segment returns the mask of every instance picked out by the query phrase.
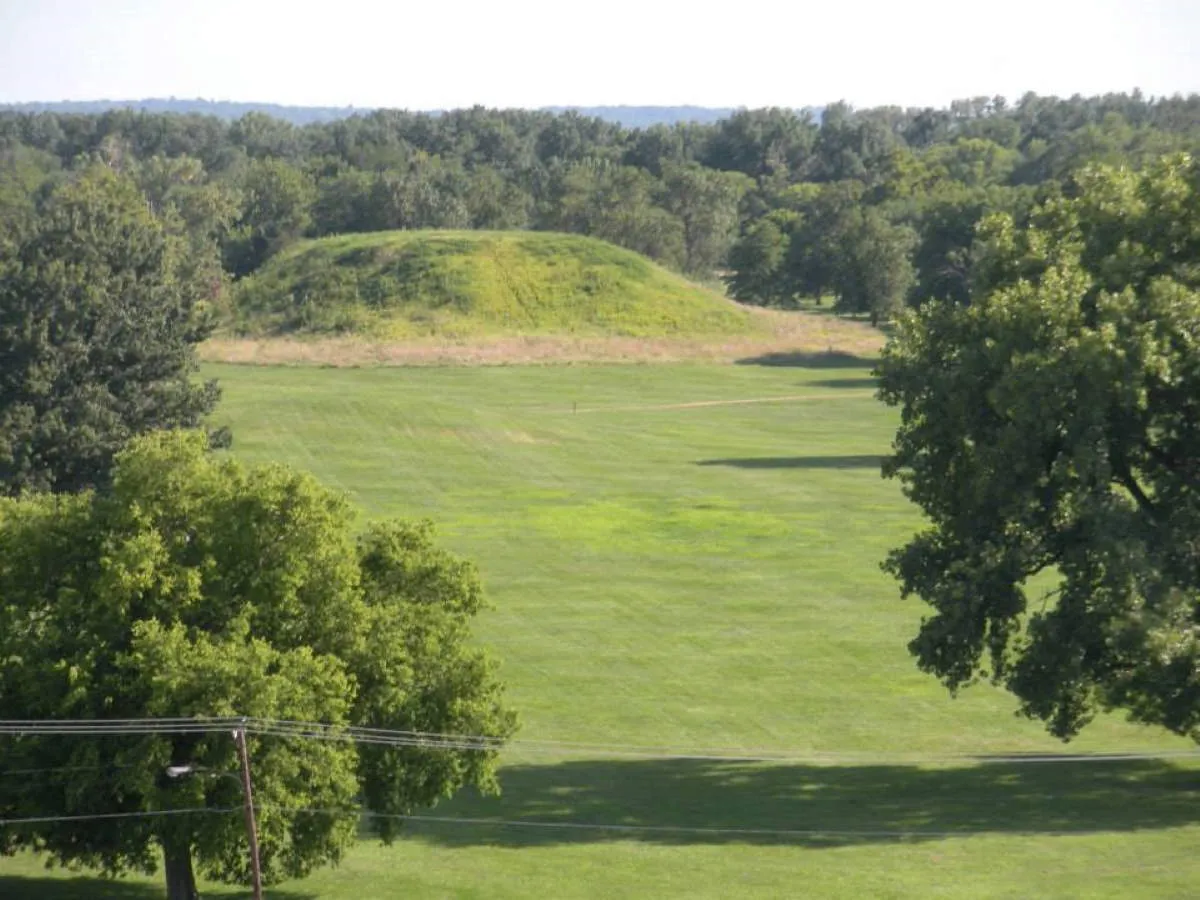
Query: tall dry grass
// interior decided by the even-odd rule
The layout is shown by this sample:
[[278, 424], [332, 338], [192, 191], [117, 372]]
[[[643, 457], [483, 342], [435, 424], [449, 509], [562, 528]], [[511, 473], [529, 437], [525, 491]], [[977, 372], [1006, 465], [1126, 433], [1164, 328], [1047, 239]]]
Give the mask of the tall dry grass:
[[430, 339], [407, 341], [376, 341], [360, 337], [313, 339], [275, 338], [213, 338], [199, 348], [204, 361], [254, 365], [309, 365], [339, 367], [374, 366], [461, 365], [469, 366], [591, 363], [661, 363], [691, 361], [721, 363], [777, 354], [845, 354], [867, 358], [876, 355], [886, 339], [879, 331], [865, 323], [821, 314], [753, 309], [752, 313], [765, 324], [765, 336], [716, 338], [677, 338], [581, 337], [546, 335], [512, 336], [464, 340]]

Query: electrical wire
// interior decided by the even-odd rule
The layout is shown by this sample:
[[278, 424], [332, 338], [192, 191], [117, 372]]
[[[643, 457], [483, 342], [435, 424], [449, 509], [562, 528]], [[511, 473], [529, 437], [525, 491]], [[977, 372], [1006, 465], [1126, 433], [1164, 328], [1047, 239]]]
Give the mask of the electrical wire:
[[[398, 820], [440, 825], [461, 825], [465, 826], [629, 833], [744, 836], [751, 837], [906, 839], [975, 837], [996, 832], [984, 829], [928, 830], [853, 829], [821, 828], [794, 829], [729, 826], [700, 826], [586, 822], [439, 816], [381, 813], [365, 809], [355, 811], [312, 808], [294, 808], [265, 805], [261, 808], [289, 813], [324, 814], [352, 814], [367, 818]], [[1029, 829], [1026, 834], [1042, 836], [1093, 835], [1095, 830], [1077, 829]]]
[[243, 811], [241, 807], [220, 808], [204, 807], [164, 810], [152, 810], [116, 813], [105, 813], [14, 818], [0, 818], [0, 828], [17, 825], [42, 824], [62, 822], [116, 820], [120, 819], [175, 816], [189, 814], [228, 813]]
[[[561, 754], [565, 752], [602, 753], [650, 758], [730, 762], [825, 763], [877, 761], [890, 758], [863, 754], [810, 754], [762, 753], [740, 754], [676, 752], [671, 749], [558, 741], [516, 741], [506, 745], [500, 739], [482, 735], [458, 735], [280, 720], [226, 717], [217, 719], [27, 720], [0, 721], [0, 735], [83, 736], [189, 734], [245, 729], [249, 734], [287, 739], [308, 739], [431, 749], [498, 750], [506, 746], [525, 751]], [[258, 808], [294, 814], [345, 815], [439, 825], [581, 831], [636, 834], [726, 835], [735, 837], [907, 839], [971, 837], [992, 832], [984, 830], [935, 830], [807, 828], [800, 829], [727, 826], [700, 826], [389, 814], [366, 809], [327, 809], [256, 804]], [[1183, 751], [1117, 752], [1078, 754], [939, 755], [909, 756], [906, 761], [1037, 763], [1182, 759], [1200, 756], [1200, 750]], [[97, 821], [240, 812], [240, 807], [195, 807], [182, 809], [0, 818], [0, 827], [70, 822]], [[4, 775], [28, 775], [57, 772], [108, 770], [129, 766], [65, 767], [0, 771]], [[1087, 834], [1086, 830], [1036, 830], [1039, 835]]]
[[448, 734], [285, 720], [228, 717], [217, 719], [39, 720], [0, 720], [0, 735], [24, 736], [41, 735], [69, 736], [206, 734], [244, 729], [251, 735], [289, 739], [307, 739], [424, 750], [447, 750], [489, 752], [507, 751], [520, 754], [608, 756], [688, 761], [829, 765], [940, 764], [1015, 764], [1182, 760], [1200, 758], [1200, 750], [1116, 751], [1059, 754], [1049, 753], [994, 753], [962, 754], [835, 752], [772, 750], [714, 750], [541, 740], [504, 740], [493, 736]]
[[34, 725], [49, 722], [64, 725], [126, 724], [137, 725], [153, 725], [157, 724], [207, 722], [224, 722], [237, 723], [248, 720], [243, 716], [214, 717], [202, 716], [185, 716], [183, 717], [140, 717], [130, 718], [108, 717], [102, 719], [96, 718], [69, 718], [0, 720], [1, 724], [12, 725], [29, 724]]
[[49, 774], [87, 772], [112, 772], [131, 769], [134, 765], [95, 765], [91, 766], [66, 766], [35, 768], [11, 769], [0, 769], [0, 777], [19, 777]]
[[183, 722], [134, 724], [130, 723], [109, 723], [99, 720], [89, 724], [59, 723], [49, 719], [39, 722], [22, 721], [18, 722], [0, 721], [0, 735], [20, 736], [27, 735], [119, 735], [184, 734], [205, 733], [232, 730], [243, 726], [239, 719], [228, 722], [211, 722], [203, 720], [194, 720], [190, 723]]
[[648, 759], [688, 760], [739, 763], [797, 763], [831, 765], [841, 763], [875, 764], [896, 763], [1021, 763], [1141, 761], [1200, 758], [1200, 749], [1144, 752], [1130, 751], [1077, 754], [1016, 753], [1004, 754], [935, 754], [804, 753], [793, 751], [756, 751], [737, 753], [709, 752], [678, 749], [543, 741], [512, 741], [504, 745], [498, 739], [481, 736], [443, 736], [413, 737], [417, 732], [390, 731], [382, 729], [349, 728], [333, 731], [312, 723], [286, 723], [295, 727], [279, 728], [280, 723], [256, 724], [250, 728], [251, 733], [283, 737], [306, 737], [319, 740], [352, 741], [356, 743], [427, 749], [490, 750], [507, 749], [514, 752], [537, 753], [603, 755]]
[[[394, 820], [440, 825], [568, 830], [634, 834], [639, 833], [758, 837], [825, 838], [884, 838], [905, 839], [970, 837], [993, 833], [983, 829], [930, 830], [806, 828], [796, 829], [731, 826], [697, 826], [536, 820], [391, 814], [365, 809], [294, 807], [255, 803], [256, 811], [270, 810], [287, 814], [331, 815]], [[182, 809], [8, 818], [0, 818], [0, 827], [67, 822], [118, 820], [136, 818], [151, 818], [198, 814], [225, 814], [243, 812], [241, 807], [195, 807]], [[1084, 829], [1031, 830], [1027, 833], [1043, 836], [1077, 835], [1095, 833]]]
[[579, 742], [556, 740], [502, 739], [489, 736], [372, 728], [357, 726], [338, 727], [312, 722], [255, 719], [249, 730], [253, 733], [272, 734], [295, 733], [313, 737], [355, 741], [361, 743], [386, 743], [400, 746], [445, 747], [452, 749], [508, 749], [512, 751], [625, 755], [646, 758], [690, 759], [741, 762], [833, 762], [843, 761], [866, 762], [878, 759], [907, 759], [917, 761], [1023, 762], [1144, 760], [1200, 757], [1200, 749], [1152, 751], [1094, 751], [1087, 753], [1060, 754], [1041, 752], [1018, 752], [981, 754], [888, 754], [858, 753], [727, 748], [660, 747], [641, 745]]

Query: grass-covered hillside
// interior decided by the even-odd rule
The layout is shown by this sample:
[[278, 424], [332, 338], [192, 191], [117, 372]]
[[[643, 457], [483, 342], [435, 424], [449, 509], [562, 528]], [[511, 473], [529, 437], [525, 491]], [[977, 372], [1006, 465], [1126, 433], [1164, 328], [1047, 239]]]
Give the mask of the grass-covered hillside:
[[762, 327], [751, 315], [725, 298], [668, 271], [637, 254], [592, 238], [551, 233], [497, 232], [394, 231], [348, 235], [301, 242], [282, 253], [239, 286], [236, 299], [236, 328], [246, 335], [364, 333], [378, 338], [463, 337], [503, 334], [545, 334], [597, 336], [730, 336], [750, 334]]

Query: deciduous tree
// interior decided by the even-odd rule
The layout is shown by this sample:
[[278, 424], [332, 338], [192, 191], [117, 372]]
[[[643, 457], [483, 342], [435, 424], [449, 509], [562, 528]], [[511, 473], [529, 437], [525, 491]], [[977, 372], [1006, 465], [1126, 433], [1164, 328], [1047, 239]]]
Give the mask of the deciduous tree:
[[90, 168], [56, 190], [38, 212], [33, 223], [0, 262], [0, 492], [13, 494], [26, 490], [72, 491], [105, 482], [114, 453], [133, 435], [156, 429], [195, 426], [214, 408], [218, 395], [215, 382], [197, 383], [194, 346], [211, 332], [214, 286], [192, 276], [196, 271], [220, 271], [197, 256], [205, 251], [155, 217], [133, 182], [102, 167]]
[[839, 235], [840, 250], [834, 274], [833, 286], [837, 296], [836, 308], [841, 312], [866, 313], [873, 325], [890, 318], [904, 307], [908, 293], [915, 281], [915, 272], [911, 260], [912, 252], [916, 244], [916, 235], [909, 227], [893, 225], [875, 208], [855, 212]]
[[[117, 459], [110, 491], [0, 501], [0, 718], [36, 720], [234, 717], [328, 723], [335, 733], [347, 726], [505, 738], [515, 727], [490, 661], [468, 642], [469, 623], [484, 602], [474, 569], [436, 546], [427, 526], [390, 521], [359, 530], [347, 501], [309, 477], [278, 465], [251, 467], [208, 453], [204, 434], [161, 431], [135, 440]], [[59, 861], [114, 872], [154, 870], [160, 851], [165, 859], [172, 900], [194, 899], [193, 861], [211, 879], [247, 883], [248, 869], [239, 782], [218, 775], [238, 771], [236, 748], [227, 731], [196, 733], [0, 737], [0, 769], [38, 769], [37, 777], [0, 779], [0, 819], [41, 819], [0, 830], [0, 853], [31, 847]], [[299, 876], [339, 859], [356, 834], [360, 804], [385, 814], [407, 815], [468, 784], [494, 789], [495, 750], [490, 744], [398, 746], [255, 734], [249, 736], [262, 863], [266, 882]], [[114, 813], [128, 817], [97, 820], [56, 818]], [[192, 770], [193, 777], [167, 778], [166, 767]], [[145, 816], [182, 809], [213, 809], [208, 813]], [[396, 831], [385, 818], [383, 838]]]
[[[934, 608], [910, 646], [921, 668], [936, 675], [953, 691], [987, 676], [1015, 693], [1025, 714], [1044, 720], [1055, 735], [1069, 739], [1102, 708], [1124, 708], [1132, 717], [1200, 740], [1200, 266], [1200, 164], [1177, 156], [1139, 173], [1113, 168], [1086, 168], [1068, 185], [1067, 197], [1046, 201], [1023, 227], [1006, 214], [990, 217], [982, 225], [971, 305], [934, 302], [903, 320], [880, 365], [882, 399], [902, 412], [893, 455], [884, 468], [929, 517], [929, 526], [889, 557], [885, 567], [897, 577], [905, 595], [917, 595]], [[1031, 596], [1031, 580], [1043, 572], [1056, 586]]]
[[248, 162], [235, 180], [236, 187], [240, 190], [242, 201], [236, 229], [224, 245], [225, 266], [235, 275], [248, 274], [290, 242], [304, 235], [312, 223], [311, 214], [316, 197], [315, 188], [307, 175], [299, 169], [280, 159], [267, 158]]
[[766, 305], [786, 305], [791, 298], [791, 281], [785, 272], [792, 232], [799, 218], [796, 214], [780, 210], [753, 222], [731, 248], [729, 261], [731, 272], [727, 279], [731, 296], [745, 302]]
[[739, 202], [754, 183], [741, 173], [713, 171], [694, 163], [689, 165], [668, 167], [664, 177], [664, 207], [678, 218], [683, 227], [684, 249], [684, 271], [708, 277], [723, 263], [736, 236], [739, 222]]

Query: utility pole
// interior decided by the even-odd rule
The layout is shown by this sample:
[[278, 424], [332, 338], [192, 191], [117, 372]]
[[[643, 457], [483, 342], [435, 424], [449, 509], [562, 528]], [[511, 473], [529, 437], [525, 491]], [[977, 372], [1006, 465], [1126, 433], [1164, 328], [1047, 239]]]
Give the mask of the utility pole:
[[252, 785], [246, 739], [246, 731], [244, 721], [242, 726], [233, 732], [240, 759], [244, 802], [245, 820], [249, 845], [251, 866], [253, 900], [263, 900], [261, 868], [252, 793]]

